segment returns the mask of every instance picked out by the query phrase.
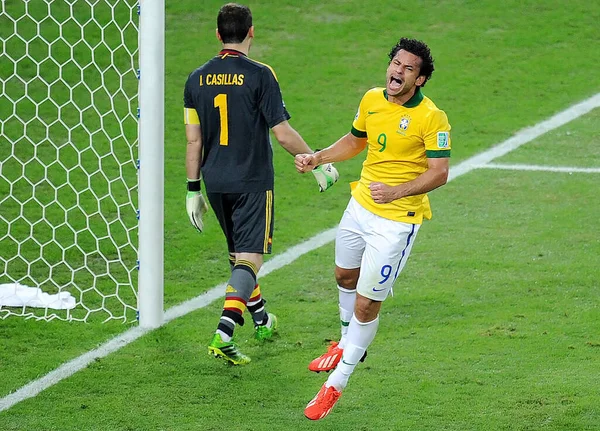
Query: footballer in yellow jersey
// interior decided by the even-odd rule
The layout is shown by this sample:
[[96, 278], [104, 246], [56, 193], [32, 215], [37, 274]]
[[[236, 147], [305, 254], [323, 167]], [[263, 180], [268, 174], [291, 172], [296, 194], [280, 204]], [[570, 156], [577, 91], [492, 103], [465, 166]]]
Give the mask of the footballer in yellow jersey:
[[364, 95], [353, 123], [351, 132], [354, 136], [367, 138], [368, 150], [359, 182], [352, 192], [352, 196], [364, 207], [375, 214], [388, 219], [413, 223], [421, 223], [423, 218], [431, 219], [431, 211], [427, 194], [420, 194], [406, 197], [383, 204], [377, 203], [373, 200], [369, 186], [372, 182], [377, 181], [393, 186], [413, 180], [428, 169], [428, 158], [445, 158], [450, 157], [451, 144], [449, 123], [446, 114], [441, 110], [417, 88], [413, 96], [402, 106], [388, 101], [386, 88], [373, 88]]
[[301, 173], [310, 171], [321, 164], [349, 159], [368, 149], [361, 174], [337, 229], [335, 244], [335, 274], [339, 299], [339, 315], [341, 323], [341, 337], [339, 343], [333, 342], [324, 354], [310, 362], [308, 367], [312, 372], [333, 371], [314, 398], [307, 404], [304, 413], [308, 419], [319, 420], [328, 415], [340, 398], [357, 364], [365, 359], [367, 350], [376, 335], [381, 305], [391, 292], [393, 285], [405, 266], [424, 218], [431, 218], [431, 210], [426, 193], [445, 184], [448, 177], [451, 145], [450, 128], [446, 114], [422, 93], [421, 89], [434, 72], [433, 61], [428, 45], [414, 39], [403, 38], [390, 50], [385, 87], [368, 90], [361, 101], [350, 132], [325, 149], [312, 154], [297, 155], [295, 159], [296, 169]]

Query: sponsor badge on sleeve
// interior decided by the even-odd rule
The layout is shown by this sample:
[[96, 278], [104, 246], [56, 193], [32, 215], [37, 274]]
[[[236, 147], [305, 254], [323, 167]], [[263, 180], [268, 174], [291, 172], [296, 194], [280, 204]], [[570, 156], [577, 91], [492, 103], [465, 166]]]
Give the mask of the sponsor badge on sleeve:
[[449, 146], [449, 132], [438, 132], [437, 135], [437, 144], [438, 148], [443, 149], [448, 148]]

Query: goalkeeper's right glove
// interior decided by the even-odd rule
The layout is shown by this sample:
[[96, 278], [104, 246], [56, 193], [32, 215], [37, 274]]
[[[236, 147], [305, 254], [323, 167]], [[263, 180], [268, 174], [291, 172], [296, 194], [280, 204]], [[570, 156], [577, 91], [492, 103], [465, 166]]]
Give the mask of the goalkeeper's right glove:
[[332, 163], [325, 163], [327, 164], [320, 165], [313, 169], [312, 172], [316, 179], [319, 185], [320, 192], [324, 191], [331, 187], [339, 178], [339, 174], [337, 170]]
[[186, 208], [191, 224], [201, 233], [203, 230], [203, 224], [202, 217], [208, 210], [208, 206], [204, 198], [200, 189], [200, 180], [188, 180], [188, 190], [186, 198]]

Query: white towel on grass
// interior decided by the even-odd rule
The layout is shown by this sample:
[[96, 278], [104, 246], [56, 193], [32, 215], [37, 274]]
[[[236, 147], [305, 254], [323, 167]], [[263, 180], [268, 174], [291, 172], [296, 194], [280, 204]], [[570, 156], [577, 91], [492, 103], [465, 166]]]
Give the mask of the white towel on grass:
[[27, 307], [46, 308], [59, 310], [76, 308], [76, 300], [69, 292], [65, 291], [54, 294], [49, 294], [44, 292], [39, 288], [30, 287], [16, 283], [9, 283], [5, 284], [0, 284], [0, 306], [17, 307]]

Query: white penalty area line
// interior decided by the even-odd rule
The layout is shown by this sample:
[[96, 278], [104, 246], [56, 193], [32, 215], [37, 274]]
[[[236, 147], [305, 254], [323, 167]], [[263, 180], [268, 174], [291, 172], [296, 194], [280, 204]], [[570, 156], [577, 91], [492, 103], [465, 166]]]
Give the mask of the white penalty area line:
[[[93, 361], [105, 357], [136, 340], [155, 328], [143, 328], [138, 326], [130, 329], [108, 341], [99, 347], [76, 358], [64, 364], [42, 377], [31, 382], [0, 400], [0, 412], [8, 409], [16, 404], [34, 396], [90, 365]], [[466, 160], [451, 168], [448, 181], [452, 181], [457, 178], [502, 156], [547, 132], [557, 128], [583, 115], [600, 106], [600, 92], [592, 97], [577, 104], [532, 127], [523, 130], [507, 140], [477, 155]], [[259, 278], [267, 275], [291, 263], [303, 255], [333, 241], [335, 237], [337, 227], [323, 232], [289, 249], [280, 255], [275, 256], [265, 263], [258, 274]], [[165, 313], [165, 320], [164, 325], [172, 320], [209, 305], [214, 301], [223, 297], [225, 283], [221, 283], [195, 298], [169, 309]]]
[[543, 171], [547, 172], [572, 173], [600, 173], [600, 168], [583, 168], [577, 167], [555, 166], [534, 165], [522, 164], [509, 164], [487, 163], [489, 164], [475, 166], [479, 169], [498, 169], [503, 170], [526, 171]]
[[478, 167], [487, 165], [493, 160], [506, 154], [550, 131], [560, 127], [588, 113], [594, 109], [600, 107], [600, 93], [597, 94], [531, 127], [524, 129], [505, 141], [479, 154], [468, 159], [452, 168], [451, 168], [448, 181], [469, 172]]

